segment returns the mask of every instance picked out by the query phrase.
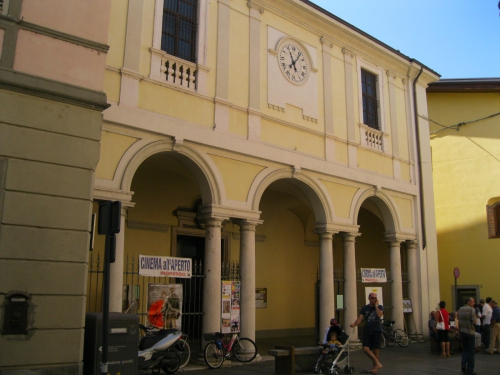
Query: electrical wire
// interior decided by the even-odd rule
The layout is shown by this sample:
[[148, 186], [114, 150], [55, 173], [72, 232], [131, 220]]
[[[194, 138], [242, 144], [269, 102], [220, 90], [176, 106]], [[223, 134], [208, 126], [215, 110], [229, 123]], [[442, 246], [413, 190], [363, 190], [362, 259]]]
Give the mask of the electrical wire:
[[435, 130], [437, 131], [430, 132], [430, 135], [449, 129], [454, 129], [459, 132], [459, 128], [464, 125], [484, 120], [495, 117], [500, 115], [500, 112], [498, 112], [485, 117], [469, 121], [459, 123], [454, 125], [448, 126], [443, 125], [425, 116], [420, 115], [418, 116], [422, 118], [439, 126], [443, 127], [443, 129]]

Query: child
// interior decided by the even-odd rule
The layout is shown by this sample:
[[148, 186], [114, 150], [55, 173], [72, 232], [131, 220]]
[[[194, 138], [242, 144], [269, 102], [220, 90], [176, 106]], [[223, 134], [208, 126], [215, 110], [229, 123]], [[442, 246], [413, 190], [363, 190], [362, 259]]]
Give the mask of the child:
[[330, 337], [330, 341], [328, 343], [329, 347], [327, 347], [321, 352], [324, 354], [326, 354], [330, 352], [331, 351], [335, 351], [336, 348], [342, 345], [340, 341], [338, 341], [338, 337], [336, 332], [332, 332]]

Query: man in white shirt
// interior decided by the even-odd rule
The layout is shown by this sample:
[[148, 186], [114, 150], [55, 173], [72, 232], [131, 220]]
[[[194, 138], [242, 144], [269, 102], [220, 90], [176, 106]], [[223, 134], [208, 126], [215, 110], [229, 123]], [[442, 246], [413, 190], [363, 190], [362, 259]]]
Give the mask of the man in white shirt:
[[486, 351], [489, 347], [490, 337], [490, 326], [492, 313], [492, 309], [490, 305], [492, 298], [487, 296], [486, 300], [486, 304], [484, 299], [480, 299], [480, 304], [482, 305], [483, 313], [483, 317], [484, 317], [482, 322], [483, 328], [482, 336], [483, 340], [483, 345]]

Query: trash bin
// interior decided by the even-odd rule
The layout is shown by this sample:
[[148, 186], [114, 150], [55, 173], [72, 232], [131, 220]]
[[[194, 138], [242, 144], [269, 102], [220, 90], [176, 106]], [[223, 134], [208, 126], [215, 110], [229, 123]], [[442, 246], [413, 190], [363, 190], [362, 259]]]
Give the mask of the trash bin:
[[[109, 320], [108, 357], [108, 374], [113, 375], [136, 375], [137, 371], [139, 320], [137, 315], [133, 314], [109, 313]], [[103, 313], [86, 313], [84, 344], [84, 375], [101, 375], [102, 346], [102, 335]]]

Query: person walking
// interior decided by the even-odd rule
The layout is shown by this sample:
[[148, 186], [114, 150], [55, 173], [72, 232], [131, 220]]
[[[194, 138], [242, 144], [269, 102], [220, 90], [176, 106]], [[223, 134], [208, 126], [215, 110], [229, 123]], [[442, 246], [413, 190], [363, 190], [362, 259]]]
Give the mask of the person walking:
[[450, 356], [450, 341], [448, 335], [450, 327], [449, 324], [449, 314], [446, 309], [445, 310], [446, 305], [445, 301], [440, 301], [439, 306], [437, 317], [437, 323], [443, 323], [443, 329], [437, 329], [439, 341], [441, 346], [441, 357], [445, 358]]
[[474, 325], [477, 318], [474, 307], [475, 301], [471, 296], [466, 299], [466, 304], [459, 309], [458, 314], [459, 327], [460, 335], [463, 347], [461, 366], [462, 372], [468, 374], [477, 374], [474, 372], [475, 358], [475, 330]]
[[[490, 354], [500, 354], [500, 309], [496, 301], [494, 299], [489, 303], [492, 308], [492, 313], [490, 327], [490, 342], [488, 352]], [[496, 346], [497, 352], [493, 352]]]
[[492, 298], [487, 296], [486, 300], [481, 299], [480, 302], [483, 306], [482, 339], [485, 352], [487, 352], [489, 348], [490, 338], [490, 326], [492, 313], [492, 309], [490, 305]]
[[363, 320], [367, 321], [364, 327], [362, 344], [364, 352], [372, 362], [372, 369], [363, 371], [360, 373], [367, 373], [376, 374], [378, 370], [383, 367], [379, 360], [379, 352], [382, 333], [382, 326], [381, 319], [384, 310], [383, 306], [378, 304], [377, 293], [369, 293], [369, 304], [365, 306], [361, 309], [360, 314], [356, 321], [349, 326], [352, 327], [357, 327]]

